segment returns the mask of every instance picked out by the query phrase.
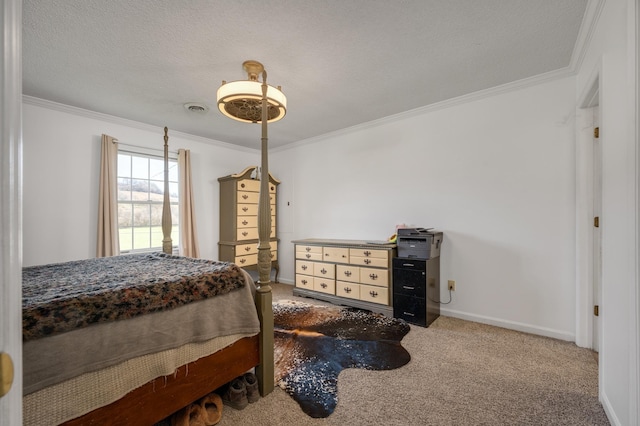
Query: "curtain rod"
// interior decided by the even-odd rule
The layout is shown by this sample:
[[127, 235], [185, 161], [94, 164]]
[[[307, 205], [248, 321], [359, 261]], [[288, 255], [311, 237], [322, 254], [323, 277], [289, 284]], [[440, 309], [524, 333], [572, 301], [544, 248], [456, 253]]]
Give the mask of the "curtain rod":
[[[112, 140], [113, 143], [117, 143], [120, 145], [136, 148], [156, 151], [164, 153], [164, 148], [160, 149], [161, 148], [153, 148], [136, 145], [125, 143], [120, 143], [118, 139], [114, 138]], [[169, 150], [169, 153], [173, 154], [178, 155], [178, 152]]]

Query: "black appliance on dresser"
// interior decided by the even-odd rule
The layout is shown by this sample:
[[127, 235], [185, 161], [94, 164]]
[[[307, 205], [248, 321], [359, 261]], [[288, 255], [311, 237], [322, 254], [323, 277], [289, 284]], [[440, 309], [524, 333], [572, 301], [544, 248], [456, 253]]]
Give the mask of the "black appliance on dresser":
[[398, 257], [393, 258], [393, 309], [395, 318], [400, 318], [410, 323], [421, 326], [428, 327], [440, 314], [440, 249], [442, 242], [443, 234], [430, 228], [399, 228], [397, 235], [397, 241]]

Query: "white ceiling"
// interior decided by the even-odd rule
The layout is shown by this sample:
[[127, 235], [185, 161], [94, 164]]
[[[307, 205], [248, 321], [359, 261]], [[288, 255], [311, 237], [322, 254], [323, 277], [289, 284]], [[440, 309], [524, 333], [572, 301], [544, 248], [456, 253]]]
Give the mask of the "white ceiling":
[[[286, 118], [269, 126], [269, 144], [273, 148], [492, 87], [569, 67], [588, 0], [214, 0], [23, 0], [23, 94], [141, 122], [229, 143], [258, 148], [260, 135], [258, 125], [248, 125], [223, 117], [214, 103], [220, 82], [246, 79], [241, 62], [252, 58], [265, 64], [270, 85], [281, 85], [289, 101]], [[205, 115], [186, 111], [184, 104], [189, 102], [204, 103], [211, 108]]]

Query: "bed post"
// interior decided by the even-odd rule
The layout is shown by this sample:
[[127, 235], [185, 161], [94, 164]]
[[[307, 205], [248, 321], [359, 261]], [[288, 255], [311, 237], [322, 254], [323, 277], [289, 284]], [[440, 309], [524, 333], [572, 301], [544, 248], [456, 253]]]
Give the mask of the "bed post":
[[259, 238], [258, 251], [258, 264], [259, 278], [255, 301], [261, 325], [261, 330], [259, 339], [260, 363], [256, 368], [256, 374], [259, 379], [259, 390], [263, 397], [274, 389], [274, 336], [273, 331], [274, 323], [272, 307], [272, 296], [270, 283], [271, 261], [270, 241], [271, 221], [269, 187], [268, 155], [267, 118], [267, 95], [266, 71], [263, 71], [262, 94], [262, 131], [260, 183], [260, 193], [258, 207], [258, 234]]
[[163, 252], [167, 254], [172, 254], [173, 251], [171, 235], [172, 221], [170, 205], [169, 188], [169, 176], [168, 153], [168, 128], [164, 126], [164, 194], [162, 216], [163, 246]]

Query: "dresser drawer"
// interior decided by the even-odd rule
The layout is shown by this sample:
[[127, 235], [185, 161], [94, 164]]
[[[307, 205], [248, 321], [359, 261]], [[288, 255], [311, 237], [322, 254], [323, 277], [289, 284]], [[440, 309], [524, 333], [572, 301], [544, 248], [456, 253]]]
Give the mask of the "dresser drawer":
[[333, 247], [323, 247], [323, 260], [328, 262], [349, 263], [349, 248]]
[[256, 243], [251, 243], [249, 244], [241, 244], [236, 246], [235, 252], [236, 256], [240, 256], [252, 254], [257, 254], [258, 250], [258, 244]]
[[236, 221], [237, 223], [236, 224], [237, 228], [257, 228], [257, 216], [238, 216]]
[[255, 192], [242, 191], [238, 191], [237, 197], [238, 201], [238, 203], [249, 204], [257, 204], [259, 199], [259, 193]]
[[246, 191], [259, 192], [260, 188], [260, 180], [252, 179], [245, 179], [237, 181], [237, 185], [236, 187], [238, 191]]
[[350, 263], [355, 265], [385, 268], [389, 266], [388, 259], [384, 258], [366, 257], [355, 256], [351, 255], [350, 258]]
[[338, 281], [336, 283], [336, 295], [339, 296], [354, 299], [360, 299], [360, 285], [352, 282]]
[[385, 269], [365, 268], [360, 268], [360, 282], [364, 284], [375, 285], [373, 286], [389, 287], [389, 271]]
[[255, 239], [258, 239], [258, 232], [257, 228], [241, 228], [237, 230], [237, 240], [239, 241]]
[[355, 248], [350, 248], [349, 251], [350, 256], [363, 257], [378, 258], [388, 260], [390, 251], [386, 250], [365, 249]]
[[239, 217], [240, 216], [255, 216], [257, 217], [258, 208], [257, 204], [238, 203], [237, 208]]
[[329, 294], [335, 294], [335, 280], [322, 277], [314, 277], [313, 279], [314, 281], [313, 290], [316, 291]]
[[296, 259], [314, 260], [318, 261], [322, 260], [322, 253], [312, 253], [308, 252], [296, 251]]
[[348, 265], [336, 265], [336, 279], [344, 281], [355, 282], [360, 282], [360, 268], [356, 266]]
[[296, 271], [295, 269], [296, 274], [302, 274], [313, 275], [313, 266], [314, 262], [310, 261], [300, 260], [296, 260]]
[[360, 300], [375, 303], [387, 305], [389, 304], [389, 295], [388, 288], [384, 287], [373, 286], [365, 285], [364, 284], [360, 286]]
[[303, 288], [310, 290], [314, 290], [314, 278], [311, 276], [299, 274], [296, 274], [296, 278], [295, 283], [296, 287]]
[[252, 255], [237, 256], [235, 260], [236, 264], [242, 267], [252, 265], [256, 265], [257, 263], [258, 255], [256, 254], [250, 254]]
[[[253, 216], [257, 218], [258, 212], [258, 204], [238, 203], [237, 208], [238, 216]], [[275, 204], [270, 204], [270, 213], [272, 218], [272, 222], [275, 222]]]
[[334, 264], [319, 262], [314, 263], [313, 275], [317, 277], [321, 277], [335, 280], [335, 272], [336, 268]]

